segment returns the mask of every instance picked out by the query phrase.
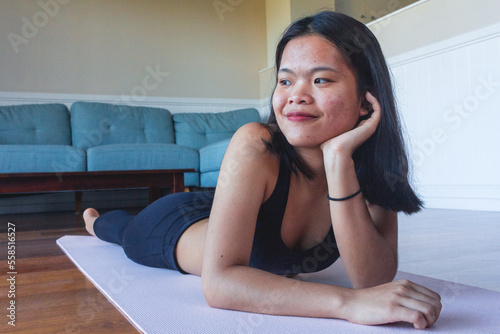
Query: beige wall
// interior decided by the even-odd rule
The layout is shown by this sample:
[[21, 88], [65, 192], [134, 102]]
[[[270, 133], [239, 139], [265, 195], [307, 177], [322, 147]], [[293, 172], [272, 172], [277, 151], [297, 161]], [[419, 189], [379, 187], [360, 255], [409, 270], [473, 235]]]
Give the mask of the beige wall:
[[266, 0], [266, 18], [267, 40], [267, 49], [268, 65], [269, 67], [274, 66], [276, 46], [283, 32], [291, 22], [305, 16], [314, 14], [319, 11], [325, 9], [335, 10], [335, 0]]
[[177, 0], [173, 1], [143, 0], [40, 0], [49, 5], [44, 11], [37, 0], [0, 0], [0, 91], [82, 94], [135, 95], [211, 98], [260, 98], [259, 71], [267, 66], [265, 0]]
[[500, 22], [499, 16], [500, 10], [500, 1], [496, 0], [428, 0], [419, 2], [407, 10], [403, 10], [395, 15], [390, 15], [386, 18], [370, 24], [369, 27], [377, 37], [387, 58], [395, 56], [475, 30]]
[[[105, 0], [0, 0], [0, 92], [34, 92], [49, 93], [164, 96], [173, 97], [258, 99], [269, 96], [274, 79], [273, 70], [260, 71], [273, 65], [275, 46], [283, 30], [293, 19], [328, 6], [342, 11], [345, 1], [321, 0], [306, 1], [298, 0]], [[381, 43], [386, 56], [390, 57], [473, 30], [498, 22], [497, 14], [500, 10], [500, 0], [428, 0], [392, 16], [369, 25]], [[410, 0], [378, 0], [386, 2], [386, 9]], [[45, 3], [49, 6], [44, 9], [38, 3]]]
[[267, 67], [273, 67], [275, 60], [275, 50], [282, 33], [291, 22], [291, 15], [290, 0], [266, 0], [266, 21], [267, 43]]
[[314, 14], [321, 10], [336, 10], [336, 0], [306, 0], [308, 1], [300, 0], [290, 0], [291, 4], [291, 16], [292, 22], [302, 17]]
[[321, 10], [328, 9], [335, 10], [335, 0], [266, 0], [266, 20], [267, 42], [267, 68], [260, 70], [260, 86], [261, 84], [260, 95], [261, 98], [267, 98], [271, 95], [275, 82], [275, 73], [274, 71], [276, 46], [282, 34], [291, 22], [302, 17], [313, 14]]

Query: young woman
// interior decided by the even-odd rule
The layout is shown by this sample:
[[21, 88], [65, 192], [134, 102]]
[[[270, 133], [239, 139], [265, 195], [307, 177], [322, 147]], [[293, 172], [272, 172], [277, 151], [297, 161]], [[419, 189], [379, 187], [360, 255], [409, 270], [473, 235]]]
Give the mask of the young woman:
[[[112, 211], [100, 217], [94, 209], [85, 210], [84, 217], [88, 231], [104, 240], [121, 244], [130, 259], [145, 265], [168, 268], [202, 276], [203, 295], [212, 307], [270, 314], [338, 318], [361, 324], [380, 324], [402, 321], [410, 322], [419, 329], [431, 326], [438, 318], [441, 308], [439, 294], [408, 281], [392, 282], [397, 269], [397, 212], [415, 213], [422, 205], [408, 183], [406, 158], [388, 70], [378, 43], [372, 33], [360, 22], [335, 12], [323, 12], [294, 22], [287, 30], [278, 45], [276, 55], [277, 81], [273, 96], [269, 125], [254, 123], [245, 125], [235, 133], [224, 157], [215, 194], [200, 192], [169, 195], [153, 203], [136, 216], [120, 211]], [[323, 270], [340, 257], [354, 289], [297, 280], [290, 277], [296, 274]]]

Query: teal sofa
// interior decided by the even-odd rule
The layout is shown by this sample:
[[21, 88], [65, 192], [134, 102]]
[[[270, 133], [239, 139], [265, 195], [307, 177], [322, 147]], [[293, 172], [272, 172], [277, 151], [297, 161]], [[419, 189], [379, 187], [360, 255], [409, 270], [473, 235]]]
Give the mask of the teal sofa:
[[0, 173], [16, 173], [120, 170], [179, 169], [194, 169], [195, 173], [185, 173], [185, 186], [194, 187], [215, 187], [223, 155], [233, 134], [238, 128], [247, 123], [260, 121], [260, 115], [256, 109], [250, 108], [218, 113], [183, 113], [171, 114], [167, 109], [88, 102], [76, 102], [71, 105], [71, 112], [62, 104], [47, 104], [4, 106], [0, 107]]
[[0, 107], [0, 173], [54, 172], [60, 169], [73, 172], [86, 170], [86, 155], [84, 150], [72, 146], [70, 116], [65, 104], [41, 104], [36, 105], [4, 106]]

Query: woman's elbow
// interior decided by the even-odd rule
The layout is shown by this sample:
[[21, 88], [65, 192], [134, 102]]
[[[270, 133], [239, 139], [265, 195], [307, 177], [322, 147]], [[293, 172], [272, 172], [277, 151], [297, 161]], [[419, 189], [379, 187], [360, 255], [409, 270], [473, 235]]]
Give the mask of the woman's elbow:
[[216, 277], [211, 277], [208, 275], [202, 275], [201, 281], [202, 285], [202, 291], [205, 299], [207, 303], [210, 307], [217, 308], [227, 308], [227, 301], [221, 288], [220, 280]]
[[358, 289], [368, 288], [384, 284], [393, 281], [397, 272], [397, 267], [393, 268], [394, 269], [387, 270], [379, 275], [375, 276], [359, 278], [359, 279], [351, 281], [353, 288]]

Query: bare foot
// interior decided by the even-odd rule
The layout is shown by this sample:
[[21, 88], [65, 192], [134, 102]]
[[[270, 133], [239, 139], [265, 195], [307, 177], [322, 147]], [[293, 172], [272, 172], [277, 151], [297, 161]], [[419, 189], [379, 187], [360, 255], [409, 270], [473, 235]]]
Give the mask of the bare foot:
[[88, 233], [94, 236], [95, 236], [95, 233], [93, 228], [95, 220], [99, 217], [99, 213], [94, 209], [93, 208], [89, 208], [85, 210], [83, 214], [83, 218], [85, 222], [85, 226]]

